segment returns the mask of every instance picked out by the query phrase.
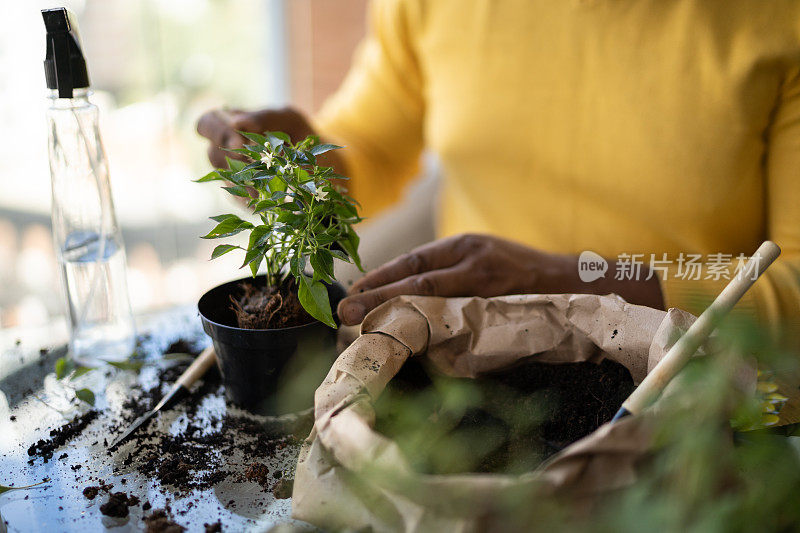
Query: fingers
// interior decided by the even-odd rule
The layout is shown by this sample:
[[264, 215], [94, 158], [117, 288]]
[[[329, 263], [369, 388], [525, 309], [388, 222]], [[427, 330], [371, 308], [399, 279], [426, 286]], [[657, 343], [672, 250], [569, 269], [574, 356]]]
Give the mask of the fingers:
[[470, 293], [468, 269], [461, 265], [415, 275], [369, 290], [349, 296], [340, 302], [337, 313], [341, 321], [346, 325], [354, 325], [360, 323], [367, 313], [382, 303], [396, 296], [402, 295], [458, 296]]
[[225, 157], [245, 159], [239, 155], [226, 152], [221, 148], [234, 149], [243, 147], [248, 141], [237, 132], [243, 131], [261, 133], [271, 130], [278, 130], [285, 131], [294, 141], [298, 141], [313, 133], [311, 126], [305, 117], [297, 110], [290, 108], [283, 109], [265, 109], [256, 111], [226, 110], [219, 109], [210, 111], [203, 114], [197, 122], [197, 132], [208, 139], [211, 145], [208, 150], [209, 159], [215, 167], [227, 167]]
[[366, 291], [392, 283], [408, 277], [443, 268], [451, 267], [463, 259], [463, 253], [457, 246], [453, 246], [455, 240], [451, 237], [426, 244], [396, 258], [371, 271], [353, 285], [349, 292], [353, 294]]
[[224, 145], [230, 132], [232, 131], [231, 124], [230, 113], [223, 110], [216, 109], [203, 114], [198, 121], [197, 126], [197, 131], [201, 136], [205, 137], [214, 144], [219, 146]]
[[207, 151], [208, 158], [212, 165], [216, 168], [227, 168], [227, 163], [225, 158], [228, 153], [223, 151], [219, 147], [214, 144], [209, 144]]
[[199, 134], [209, 139], [210, 143], [207, 151], [209, 160], [215, 167], [223, 168], [227, 167], [226, 157], [234, 159], [244, 160], [243, 156], [225, 150], [237, 149], [244, 146], [246, 139], [237, 132], [240, 131], [259, 131], [259, 126], [249, 113], [239, 111], [213, 110], [202, 115], [197, 124], [197, 130]]

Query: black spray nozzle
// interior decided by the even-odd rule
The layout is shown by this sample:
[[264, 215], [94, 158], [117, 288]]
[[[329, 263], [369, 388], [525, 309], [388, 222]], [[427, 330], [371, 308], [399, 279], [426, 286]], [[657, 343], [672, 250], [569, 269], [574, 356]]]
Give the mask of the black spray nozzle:
[[72, 14], [64, 7], [41, 10], [47, 34], [47, 44], [46, 57], [44, 63], [46, 80], [48, 89], [57, 89], [59, 98], [73, 98], [73, 89], [89, 87], [89, 82], [86, 64], [82, 52], [76, 24]]

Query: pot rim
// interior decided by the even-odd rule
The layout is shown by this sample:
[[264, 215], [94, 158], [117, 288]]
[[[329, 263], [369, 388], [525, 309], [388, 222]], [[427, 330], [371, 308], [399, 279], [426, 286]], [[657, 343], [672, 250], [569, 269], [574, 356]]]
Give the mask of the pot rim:
[[[220, 328], [224, 328], [229, 330], [245, 332], [272, 332], [297, 330], [318, 324], [324, 324], [319, 320], [312, 317], [312, 321], [305, 324], [280, 328], [263, 328], [259, 329], [249, 328], [241, 328], [237, 326], [231, 326], [217, 322], [207, 317], [202, 311], [200, 307], [201, 302], [210, 292], [226, 285], [259, 278], [265, 277], [264, 273], [257, 276], [248, 276], [228, 281], [220, 284], [204, 292], [199, 299], [196, 306], [199, 314], [203, 320]], [[332, 310], [335, 322], [337, 318], [336, 310]], [[335, 281], [333, 285], [342, 285]]]

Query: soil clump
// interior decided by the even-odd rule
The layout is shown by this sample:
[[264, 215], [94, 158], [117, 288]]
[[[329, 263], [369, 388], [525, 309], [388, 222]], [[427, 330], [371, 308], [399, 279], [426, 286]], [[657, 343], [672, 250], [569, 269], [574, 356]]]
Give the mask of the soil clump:
[[271, 479], [270, 472], [267, 466], [259, 462], [255, 462], [250, 465], [244, 473], [244, 477], [246, 480], [255, 482], [261, 485], [265, 488], [269, 485]]
[[123, 492], [117, 492], [110, 495], [108, 501], [100, 506], [101, 513], [107, 516], [119, 518], [127, 517], [129, 513], [129, 507], [139, 504], [139, 498], [134, 495], [130, 496]]
[[220, 533], [223, 531], [221, 521], [220, 521], [215, 522], [210, 524], [206, 523], [204, 525], [205, 533]]
[[156, 509], [148, 516], [144, 518], [147, 533], [181, 533], [187, 529], [174, 521], [166, 509]]

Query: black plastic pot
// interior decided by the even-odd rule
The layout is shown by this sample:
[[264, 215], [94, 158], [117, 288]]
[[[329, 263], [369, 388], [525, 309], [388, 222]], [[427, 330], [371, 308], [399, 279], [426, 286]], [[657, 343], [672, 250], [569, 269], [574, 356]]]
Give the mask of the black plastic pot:
[[[236, 315], [231, 308], [230, 295], [236, 298], [244, 292], [240, 283], [267, 284], [264, 275], [231, 281], [211, 289], [200, 298], [198, 307], [204, 331], [212, 338], [227, 396], [233, 402], [252, 411], [267, 414], [280, 414], [297, 411], [313, 406], [313, 393], [324, 378], [336, 356], [336, 331], [318, 321], [300, 326], [277, 329], [245, 329], [237, 327]], [[328, 285], [329, 299], [334, 310], [346, 292], [340, 284]]]

